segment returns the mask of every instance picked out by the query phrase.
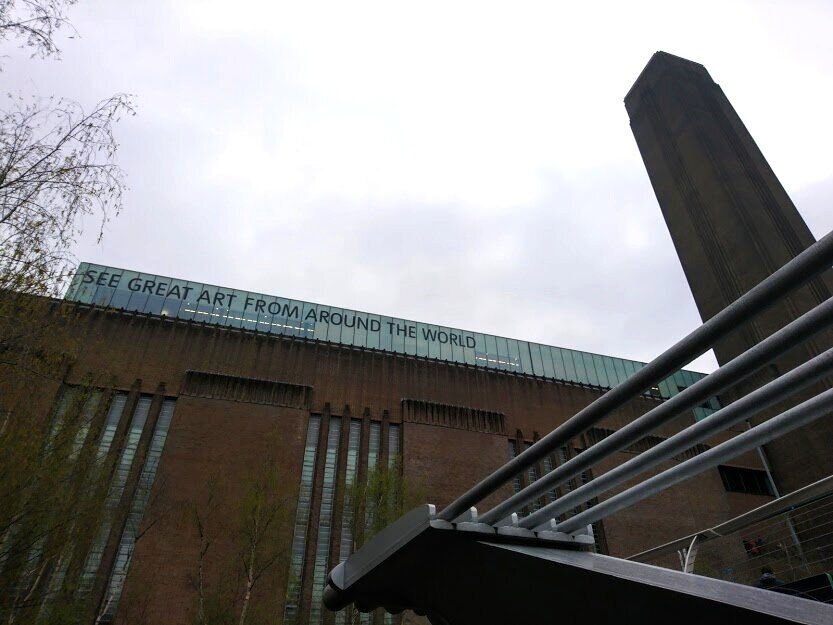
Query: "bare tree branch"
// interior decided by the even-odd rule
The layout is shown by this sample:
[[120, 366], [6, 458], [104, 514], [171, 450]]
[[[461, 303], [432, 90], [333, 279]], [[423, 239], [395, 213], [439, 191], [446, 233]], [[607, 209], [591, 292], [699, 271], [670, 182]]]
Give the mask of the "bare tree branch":
[[70, 38], [78, 34], [66, 18], [66, 10], [77, 0], [0, 0], [0, 42], [4, 40], [15, 40], [20, 48], [30, 48], [32, 57], [59, 57], [60, 50], [55, 39], [59, 30], [65, 28], [71, 31]]
[[125, 188], [125, 175], [115, 162], [118, 146], [113, 133], [113, 125], [125, 114], [134, 115], [135, 109], [130, 95], [118, 94], [98, 103], [88, 112], [77, 102], [61, 99], [12, 99], [13, 109], [0, 115], [0, 154], [4, 155], [0, 170], [0, 288], [29, 293], [56, 295], [62, 288], [74, 262], [71, 250], [81, 232], [82, 218], [92, 216], [99, 218], [99, 237], [108, 219], [120, 212]]

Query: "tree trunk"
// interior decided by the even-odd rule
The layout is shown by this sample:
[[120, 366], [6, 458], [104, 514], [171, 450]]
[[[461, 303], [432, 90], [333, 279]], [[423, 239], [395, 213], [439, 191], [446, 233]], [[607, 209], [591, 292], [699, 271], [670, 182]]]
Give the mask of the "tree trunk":
[[240, 618], [238, 625], [244, 625], [248, 607], [250, 601], [254, 577], [254, 571], [256, 547], [256, 542], [251, 545], [250, 553], [250, 557], [247, 570], [246, 583]]

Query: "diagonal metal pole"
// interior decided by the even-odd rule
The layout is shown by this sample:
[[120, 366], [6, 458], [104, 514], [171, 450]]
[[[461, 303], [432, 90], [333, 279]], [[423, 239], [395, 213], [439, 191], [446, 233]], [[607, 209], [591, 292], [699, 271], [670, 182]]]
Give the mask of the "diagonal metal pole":
[[557, 525], [554, 530], [567, 533], [573, 532], [698, 474], [703, 472], [741, 454], [833, 412], [833, 388], [824, 392], [737, 436], [695, 457], [642, 482]]
[[[781, 354], [825, 328], [833, 324], [833, 297], [779, 330], [717, 370], [584, 451], [480, 516], [482, 522], [495, 523], [552, 489], [574, 477], [606, 457], [636, 442], [662, 424], [730, 387], [759, 370]], [[554, 503], [524, 519], [524, 527], [531, 527], [531, 523], [544, 521], [544, 510], [553, 508]]]
[[743, 421], [751, 415], [772, 406], [825, 377], [833, 374], [833, 347], [818, 356], [700, 421], [582, 486], [566, 494], [520, 521], [520, 526], [530, 528], [538, 526], [553, 518], [646, 471], [720, 432]]
[[648, 388], [652, 384], [669, 376], [711, 347], [714, 342], [733, 330], [739, 324], [763, 310], [781, 296], [800, 285], [822, 270], [829, 269], [833, 261], [833, 233], [829, 233], [709, 320], [619, 385], [609, 391], [529, 448], [488, 476], [440, 512], [438, 516], [441, 520], [453, 521], [468, 509], [516, 475], [529, 467], [606, 416], [611, 412]]

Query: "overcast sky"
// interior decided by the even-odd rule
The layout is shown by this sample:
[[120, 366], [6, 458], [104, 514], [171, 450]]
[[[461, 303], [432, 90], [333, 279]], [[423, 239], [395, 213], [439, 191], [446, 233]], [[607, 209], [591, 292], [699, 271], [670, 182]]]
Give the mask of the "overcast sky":
[[[622, 99], [654, 51], [663, 50], [703, 63], [726, 93], [817, 237], [833, 228], [833, 2], [579, 2], [363, 3], [80, 0], [69, 16], [82, 37], [62, 42], [62, 61], [27, 60], [4, 43], [7, 58], [0, 82], [10, 92], [71, 97], [87, 105], [119, 91], [136, 94], [140, 114], [119, 124], [120, 163], [128, 172], [130, 189], [123, 214], [109, 226], [102, 244], [86, 238], [76, 252], [81, 260], [647, 361], [699, 324], [699, 318], [634, 141]], [[706, 354], [691, 367], [711, 371], [715, 360]]]

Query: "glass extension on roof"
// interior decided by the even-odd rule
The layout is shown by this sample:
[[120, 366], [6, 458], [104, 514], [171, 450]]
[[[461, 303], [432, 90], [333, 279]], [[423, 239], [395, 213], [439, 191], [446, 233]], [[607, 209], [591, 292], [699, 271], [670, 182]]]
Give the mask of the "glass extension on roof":
[[[508, 371], [603, 388], [616, 386], [645, 364], [640, 362], [522, 341], [380, 315], [193, 282], [88, 263], [81, 263], [65, 295], [66, 300], [103, 307], [135, 311], [270, 333], [301, 337]], [[655, 386], [651, 393], [663, 399], [672, 397], [701, 378], [704, 374], [681, 370]], [[716, 398], [694, 410], [696, 418], [703, 418], [720, 407]]]

